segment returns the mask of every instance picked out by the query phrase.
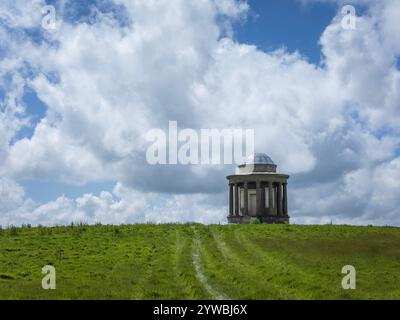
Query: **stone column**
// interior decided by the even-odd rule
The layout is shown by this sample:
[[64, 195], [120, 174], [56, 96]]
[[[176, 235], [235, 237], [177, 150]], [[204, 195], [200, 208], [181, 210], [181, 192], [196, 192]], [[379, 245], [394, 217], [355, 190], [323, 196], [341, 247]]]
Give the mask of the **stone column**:
[[287, 198], [287, 183], [283, 183], [283, 215], [287, 216], [288, 215]]
[[272, 215], [274, 214], [273, 199], [273, 185], [271, 181], [269, 181], [268, 184], [268, 188], [269, 210], [269, 214]]
[[261, 215], [261, 192], [260, 181], [256, 181], [256, 215]]
[[229, 216], [232, 216], [233, 214], [233, 184], [231, 183], [229, 183]]
[[280, 216], [282, 215], [282, 194], [281, 190], [282, 184], [281, 182], [278, 182], [277, 187], [277, 215]]
[[261, 195], [261, 203], [260, 214], [263, 215], [264, 215], [266, 210], [265, 205], [266, 207], [265, 190], [265, 184], [264, 186], [262, 181], [260, 184], [261, 192], [260, 191]]
[[237, 182], [235, 185], [235, 208], [234, 213], [235, 211], [235, 216], [239, 216], [239, 186]]
[[247, 216], [248, 214], [248, 182], [246, 182], [248, 181], [244, 182], [244, 215]]

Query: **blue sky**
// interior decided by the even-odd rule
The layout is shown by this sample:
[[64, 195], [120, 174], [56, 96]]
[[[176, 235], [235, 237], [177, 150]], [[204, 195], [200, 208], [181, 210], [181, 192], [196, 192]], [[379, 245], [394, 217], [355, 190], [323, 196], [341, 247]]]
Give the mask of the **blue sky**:
[[[335, 15], [337, 11], [337, 6], [333, 4], [324, 4], [318, 3], [306, 6], [299, 1], [293, 0], [271, 1], [261, 1], [254, 0], [248, 1], [251, 11], [245, 22], [241, 21], [234, 25], [234, 37], [237, 42], [256, 45], [262, 51], [272, 51], [283, 48], [291, 52], [298, 51], [311, 62], [316, 64], [320, 63], [321, 53], [319, 39], [323, 31]], [[82, 185], [76, 185], [53, 181], [44, 181], [27, 180], [21, 182], [29, 196], [37, 202], [46, 202], [59, 196], [76, 197], [80, 194], [87, 193], [98, 193], [102, 190], [109, 190], [116, 181], [102, 182], [94, 182]], [[24, 127], [18, 134], [15, 139], [30, 138], [37, 123], [45, 116], [46, 106], [31, 89], [27, 88], [24, 95], [24, 102], [28, 106], [27, 111], [32, 123], [31, 127]], [[75, 1], [73, 5], [65, 10], [65, 19], [72, 22], [85, 21], [90, 14], [90, 7], [97, 3], [93, 1]], [[104, 1], [97, 7], [103, 12], [116, 11], [115, 7]], [[47, 4], [53, 4], [57, 6], [57, 1], [48, 1]]]
[[[234, 166], [152, 166], [145, 161], [146, 146], [145, 133], [154, 128], [166, 128], [171, 120], [194, 129], [244, 127], [254, 129], [256, 134], [256, 151], [267, 153], [278, 165], [278, 169], [290, 174], [289, 207], [295, 223], [320, 223], [324, 222], [398, 224], [400, 155], [400, 77], [399, 73], [400, 41], [400, 4], [395, 0], [374, 1], [370, 0], [353, 1], [358, 16], [356, 29], [347, 31], [341, 24], [342, 0], [250, 0], [156, 1], [134, 0], [62, 1], [20, 1], [4, 0], [0, 5], [0, 224], [39, 223], [46, 224], [67, 223], [73, 220], [102, 221], [112, 223], [155, 221], [163, 222], [178, 221], [225, 222], [227, 201], [226, 176], [234, 171]], [[58, 22], [55, 30], [47, 30], [41, 26], [43, 4], [55, 5]]]
[[243, 25], [237, 27], [236, 32], [237, 40], [246, 43], [254, 44], [262, 50], [267, 51], [275, 50], [284, 47], [289, 51], [298, 51], [313, 63], [320, 63], [321, 53], [319, 39], [324, 30], [336, 14], [339, 6], [329, 3], [317, 3], [309, 5], [305, 5], [298, 1], [291, 0], [273, 1], [261, 1], [253, 0], [248, 2], [252, 10], [247, 22]]

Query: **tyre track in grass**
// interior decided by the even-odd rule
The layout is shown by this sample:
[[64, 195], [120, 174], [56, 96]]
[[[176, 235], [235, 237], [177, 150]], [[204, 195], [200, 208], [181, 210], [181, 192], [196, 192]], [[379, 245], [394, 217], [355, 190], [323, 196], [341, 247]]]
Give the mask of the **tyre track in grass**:
[[[251, 261], [258, 261], [251, 259], [245, 259], [244, 252], [254, 258], [254, 255], [247, 246], [243, 246], [242, 243], [238, 243], [233, 247], [237, 250], [233, 250], [230, 245], [226, 243], [226, 242], [221, 235], [217, 234], [214, 229], [211, 228], [211, 233], [214, 239], [217, 244], [217, 247], [221, 253], [223, 257], [234, 266], [230, 269], [237, 271], [240, 277], [237, 279], [244, 280], [240, 282], [247, 284], [252, 282], [257, 283], [261, 282], [257, 278], [250, 276], [249, 270], [253, 269], [258, 266], [251, 264]], [[279, 286], [272, 282], [268, 282], [268, 286], [272, 292], [278, 293], [279, 297], [285, 299], [289, 298], [286, 292], [283, 292]], [[263, 299], [276, 298], [271, 296], [262, 296]], [[236, 234], [238, 230], [234, 230], [234, 241], [237, 240]], [[264, 279], [266, 275], [260, 275], [260, 279]], [[237, 251], [240, 250], [240, 253]]]
[[195, 226], [192, 226], [193, 231], [194, 235], [193, 239], [192, 260], [196, 275], [196, 277], [203, 287], [208, 294], [214, 298], [212, 299], [221, 300], [229, 300], [230, 298], [224, 293], [214, 288], [209, 282], [206, 276], [203, 272], [201, 266], [201, 258], [200, 249], [202, 245], [198, 232]]
[[[191, 259], [192, 257], [192, 237], [184, 234], [186, 230], [178, 230], [177, 228], [175, 238], [175, 246], [176, 254], [173, 262], [174, 266], [175, 280], [179, 285], [181, 289], [181, 299], [196, 299], [200, 298], [203, 299], [205, 294], [202, 286], [199, 283], [198, 287], [193, 285], [197, 282], [196, 276], [193, 271]], [[187, 268], [188, 265], [189, 271]]]
[[[278, 257], [276, 256], [276, 252], [271, 252], [267, 255], [264, 247], [259, 243], [250, 237], [244, 237], [243, 233], [237, 232], [239, 231], [235, 229], [234, 236], [237, 242], [241, 244], [244, 250], [245, 250], [255, 258], [255, 261], [264, 261], [268, 264], [275, 268], [281, 269], [282, 273], [283, 272], [289, 273], [294, 280], [298, 281], [304, 279], [311, 279], [312, 277], [313, 281], [306, 281], [312, 283], [317, 283], [321, 280], [317, 277], [312, 275], [311, 273], [300, 266], [291, 262], [288, 258], [283, 255]], [[300, 297], [296, 290], [290, 291], [281, 286], [274, 285], [279, 288], [279, 292], [284, 295], [289, 299], [299, 299], [304, 298], [304, 292]], [[305, 297], [307, 299], [312, 299], [313, 297], [311, 292], [310, 295]], [[284, 249], [281, 250], [284, 252]]]

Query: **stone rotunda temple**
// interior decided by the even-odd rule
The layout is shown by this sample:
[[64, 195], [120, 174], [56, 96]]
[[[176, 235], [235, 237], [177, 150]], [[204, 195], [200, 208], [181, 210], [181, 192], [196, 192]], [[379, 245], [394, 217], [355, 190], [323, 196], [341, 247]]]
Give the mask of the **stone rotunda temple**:
[[234, 175], [227, 176], [229, 183], [229, 208], [228, 223], [249, 223], [252, 217], [258, 218], [261, 222], [268, 223], [289, 223], [287, 200], [287, 182], [289, 175], [279, 173], [275, 172], [277, 167], [270, 157], [263, 153], [255, 153], [247, 158], [246, 162], [238, 167], [238, 172]]

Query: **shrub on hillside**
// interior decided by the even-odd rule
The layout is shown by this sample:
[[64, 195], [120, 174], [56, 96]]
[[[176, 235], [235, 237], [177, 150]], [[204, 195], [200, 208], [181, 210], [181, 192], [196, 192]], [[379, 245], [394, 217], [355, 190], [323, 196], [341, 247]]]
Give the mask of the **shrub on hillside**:
[[261, 220], [260, 219], [256, 217], [252, 217], [250, 220], [250, 224], [261, 224]]
[[18, 228], [16, 226], [12, 225], [11, 225], [9, 229], [10, 231], [10, 235], [13, 236], [17, 236], [18, 234]]

